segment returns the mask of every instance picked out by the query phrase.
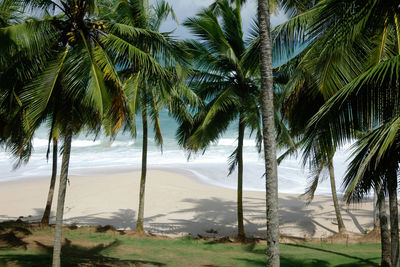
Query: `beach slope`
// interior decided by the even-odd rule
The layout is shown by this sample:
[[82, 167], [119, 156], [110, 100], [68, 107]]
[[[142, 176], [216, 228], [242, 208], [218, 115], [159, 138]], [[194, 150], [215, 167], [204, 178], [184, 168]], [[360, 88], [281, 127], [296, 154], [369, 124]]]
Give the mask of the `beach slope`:
[[[181, 236], [189, 234], [195, 236], [236, 236], [236, 191], [203, 183], [192, 175], [183, 171], [176, 172], [169, 170], [149, 170], [146, 188], [145, 213], [145, 230], [151, 233], [172, 236]], [[134, 229], [137, 214], [140, 171], [132, 171], [121, 173], [113, 173], [109, 169], [106, 174], [102, 174], [82, 176], [71, 176], [67, 192], [64, 217], [64, 222], [68, 224], [87, 225], [112, 225], [119, 229]], [[316, 196], [311, 204], [307, 206], [304, 201], [298, 195], [290, 194], [279, 194], [280, 234], [301, 237], [326, 237], [336, 233], [337, 228], [333, 204], [329, 196]], [[46, 201], [49, 182], [49, 178], [26, 179], [0, 183], [0, 221], [16, 219], [22, 215], [24, 220], [37, 221], [41, 218]], [[265, 193], [261, 191], [244, 191], [244, 206], [245, 228], [247, 236], [264, 237], [266, 233], [265, 220]], [[373, 205], [371, 201], [353, 206], [342, 205], [342, 214], [347, 230], [356, 233], [361, 233], [372, 228], [373, 224], [372, 213]], [[51, 222], [54, 222], [54, 211]], [[52, 206], [54, 210], [56, 198]]]

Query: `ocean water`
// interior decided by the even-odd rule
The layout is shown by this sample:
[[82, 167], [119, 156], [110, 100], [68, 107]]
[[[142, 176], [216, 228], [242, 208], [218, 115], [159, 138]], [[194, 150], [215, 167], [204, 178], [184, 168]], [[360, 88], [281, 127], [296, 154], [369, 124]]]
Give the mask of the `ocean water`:
[[[180, 148], [175, 139], [175, 132], [178, 124], [164, 111], [160, 115], [161, 126], [164, 140], [163, 151], [155, 145], [152, 132], [149, 137], [148, 167], [161, 169], [190, 171], [196, 177], [203, 182], [218, 186], [229, 188], [236, 188], [237, 181], [235, 172], [228, 176], [228, 158], [235, 148], [237, 142], [236, 138], [237, 125], [232, 124], [218, 142], [212, 144], [204, 154], [193, 155], [188, 160], [188, 153]], [[133, 139], [128, 133], [120, 133], [112, 143], [108, 137], [100, 136], [95, 140], [93, 136], [79, 135], [73, 139], [70, 169], [70, 175], [85, 175], [108, 171], [121, 171], [140, 168], [141, 160], [142, 131], [140, 118], [137, 119], [138, 133], [137, 138]], [[22, 179], [32, 179], [51, 175], [51, 154], [49, 162], [46, 161], [46, 156], [48, 137], [48, 130], [45, 126], [36, 131], [34, 141], [34, 151], [29, 162], [14, 171], [13, 166], [15, 159], [1, 147], [0, 150], [0, 182]], [[255, 146], [254, 138], [248, 136], [249, 131], [247, 131], [244, 143], [244, 189], [261, 191], [265, 190], [264, 167], [263, 161]], [[291, 157], [283, 161], [278, 168], [279, 184], [279, 191], [286, 193], [303, 193], [309, 181], [309, 173], [302, 168], [300, 158]], [[342, 178], [347, 166], [346, 160], [350, 154], [344, 150], [340, 150], [335, 154], [334, 163], [337, 186], [339, 191], [341, 190]], [[318, 186], [317, 194], [330, 194], [330, 185], [327, 179]], [[57, 165], [61, 166], [61, 156]]]

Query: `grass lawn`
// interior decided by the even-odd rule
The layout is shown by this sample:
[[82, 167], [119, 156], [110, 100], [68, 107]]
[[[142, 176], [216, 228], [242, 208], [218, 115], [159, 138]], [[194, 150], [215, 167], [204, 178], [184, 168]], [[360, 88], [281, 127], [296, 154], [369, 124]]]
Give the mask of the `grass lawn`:
[[[173, 239], [154, 237], [136, 237], [128, 233], [124, 235], [114, 231], [108, 231], [104, 233], [96, 232], [95, 228], [84, 227], [73, 230], [65, 229], [64, 234], [65, 242], [63, 248], [63, 266], [266, 266], [265, 244], [253, 244], [219, 243], [215, 241], [193, 239], [188, 237]], [[380, 260], [380, 244], [339, 245], [322, 243], [318, 244], [303, 243], [281, 245], [281, 266], [377, 266]], [[53, 228], [28, 228], [16, 227], [7, 229], [0, 232], [0, 266], [49, 266], [51, 262]]]

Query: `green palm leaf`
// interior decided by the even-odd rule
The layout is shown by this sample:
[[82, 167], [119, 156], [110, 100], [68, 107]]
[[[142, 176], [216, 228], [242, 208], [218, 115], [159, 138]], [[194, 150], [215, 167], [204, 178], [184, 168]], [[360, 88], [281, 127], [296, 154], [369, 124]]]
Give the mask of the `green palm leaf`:
[[48, 106], [49, 101], [57, 87], [60, 79], [60, 74], [64, 66], [65, 62], [71, 48], [66, 47], [65, 51], [62, 52], [57, 59], [50, 63], [44, 72], [36, 79], [26, 87], [25, 92], [21, 96], [21, 100], [27, 103], [28, 107], [26, 117], [27, 121], [26, 121], [28, 128], [33, 129], [28, 125], [35, 125], [44, 111]]

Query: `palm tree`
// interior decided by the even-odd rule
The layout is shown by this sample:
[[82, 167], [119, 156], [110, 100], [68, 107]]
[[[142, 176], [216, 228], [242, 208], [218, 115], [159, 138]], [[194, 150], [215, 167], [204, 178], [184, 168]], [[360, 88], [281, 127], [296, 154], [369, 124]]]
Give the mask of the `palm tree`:
[[323, 174], [324, 168], [328, 170], [331, 188], [332, 198], [334, 206], [336, 218], [337, 220], [339, 233], [342, 234], [346, 232], [346, 228], [343, 221], [340, 210], [340, 207], [337, 195], [335, 177], [333, 163], [333, 157], [336, 150], [336, 145], [332, 144], [329, 129], [325, 130], [321, 127], [316, 135], [315, 129], [311, 136], [307, 136], [302, 142], [301, 148], [303, 149], [303, 165], [309, 164], [312, 175], [312, 179], [310, 185], [304, 194], [308, 198], [308, 202], [311, 202], [313, 198], [318, 185], [323, 178]]
[[[150, 76], [142, 72], [138, 66], [133, 66], [126, 68], [120, 70], [121, 77], [125, 80], [123, 84], [123, 89], [127, 96], [127, 103], [133, 115], [129, 127], [134, 137], [136, 136], [136, 128], [134, 116], [137, 112], [141, 111], [143, 131], [141, 179], [140, 181], [139, 202], [138, 216], [136, 226], [136, 232], [143, 232], [145, 189], [147, 165], [148, 133], [148, 123], [150, 118], [155, 134], [155, 140], [158, 145], [162, 146], [163, 142], [159, 118], [159, 114], [164, 105], [169, 105], [180, 97], [187, 96], [191, 94], [183, 84], [177, 81], [182, 80], [176, 69], [181, 67], [186, 64], [184, 56], [189, 56], [180, 48], [180, 44], [170, 37], [168, 33], [163, 33], [164, 42], [159, 44], [151, 44], [130, 38], [131, 39], [125, 39], [150, 54], [162, 65], [166, 72], [171, 74], [170, 79], [166, 80], [154, 75]], [[148, 1], [120, 1], [116, 3], [115, 8], [116, 12], [114, 15], [116, 20], [133, 27], [139, 27], [150, 31], [159, 32], [162, 23], [170, 16], [176, 20], [176, 17], [171, 6], [164, 1], [160, 1], [153, 5], [149, 5]], [[175, 109], [171, 108], [168, 110], [172, 111]]]
[[27, 162], [32, 152], [32, 146], [31, 139], [26, 137], [27, 133], [23, 125], [23, 121], [25, 115], [19, 95], [25, 82], [33, 76], [27, 71], [38, 58], [32, 57], [28, 61], [24, 57], [28, 54], [26, 50], [18, 49], [11, 36], [9, 30], [22, 21], [24, 8], [22, 2], [18, 0], [5, 0], [0, 2], [0, 49], [3, 51], [0, 54], [0, 145], [3, 145], [6, 151], [10, 151], [17, 160], [13, 167], [16, 168], [22, 164]]
[[[20, 165], [21, 161], [27, 162], [30, 155], [31, 143], [26, 141], [28, 133], [24, 130], [21, 115], [23, 118], [23, 110], [20, 99], [18, 97], [19, 92], [15, 89], [19, 87], [15, 85], [15, 81], [20, 80], [19, 77], [9, 76], [11, 73], [2, 75], [2, 77], [9, 80], [7, 82], [3, 80], [0, 84], [7, 84], [8, 86], [14, 82], [14, 90], [14, 94], [9, 94], [10, 90], [5, 90], [1, 91], [3, 101], [1, 105], [4, 109], [1, 117], [3, 118], [2, 125], [4, 128], [2, 131], [1, 140], [5, 141], [7, 148], [11, 148], [15, 156], [19, 156], [20, 162], [16, 164], [16, 167]], [[8, 0], [0, 2], [0, 27], [4, 28], [21, 22], [23, 15], [23, 6], [21, 1], [13, 0]], [[49, 220], [53, 197], [56, 177], [57, 165], [57, 137], [53, 136], [53, 164], [52, 173], [49, 191], [45, 209], [41, 222], [43, 224], [49, 225]], [[13, 103], [14, 107], [9, 104], [5, 106], [5, 103]], [[4, 120], [9, 116], [9, 121]], [[9, 112], [14, 109], [17, 112]], [[16, 64], [17, 67], [22, 65]], [[15, 136], [19, 136], [19, 138], [15, 138]], [[48, 158], [49, 151], [48, 150], [47, 156]], [[8, 69], [6, 67], [1, 69]], [[8, 128], [12, 130], [5, 130]], [[19, 122], [19, 126], [16, 122]]]
[[231, 174], [237, 165], [238, 171], [237, 205], [238, 235], [238, 240], [245, 240], [243, 217], [242, 190], [243, 186], [243, 143], [246, 127], [255, 131], [259, 140], [261, 136], [259, 105], [259, 92], [256, 78], [250, 74], [250, 70], [245, 68], [250, 64], [244, 61], [244, 55], [247, 45], [243, 38], [240, 4], [236, 2], [236, 6], [230, 5], [228, 1], [218, 1], [211, 8], [205, 9], [195, 17], [187, 19], [184, 23], [198, 39], [187, 41], [187, 45], [193, 56], [195, 69], [190, 78], [190, 85], [199, 97], [203, 100], [203, 104], [197, 108], [192, 123], [183, 122], [178, 131], [180, 142], [185, 148], [194, 151], [206, 149], [209, 144], [217, 139], [227, 128], [230, 123], [236, 120], [238, 124], [238, 143], [237, 147], [230, 157], [229, 175]]
[[260, 57], [261, 77], [262, 99], [262, 115], [263, 135], [266, 185], [266, 205], [267, 209], [266, 213], [267, 219], [267, 244], [268, 266], [280, 266], [279, 231], [278, 198], [278, 180], [275, 141], [274, 114], [273, 85], [272, 60], [272, 50], [270, 18], [270, 8], [268, 0], [258, 0], [258, 18], [260, 38]]
[[[399, 67], [399, 15], [397, 3], [384, 3], [380, 1], [351, 1], [340, 5], [333, 1], [322, 1], [315, 9], [317, 14], [307, 33], [319, 33], [318, 40], [331, 38], [329, 48], [331, 55], [341, 55], [336, 66], [327, 66], [326, 71], [331, 77], [331, 83], [345, 82], [337, 93], [331, 97], [310, 123], [311, 127], [316, 128], [328, 122], [331, 129], [333, 142], [339, 144], [357, 138], [357, 131], [371, 131], [366, 143], [368, 155], [357, 167], [358, 172], [347, 190], [353, 190], [360, 181], [368, 166], [374, 170], [378, 168], [385, 155], [389, 154], [391, 148], [396, 141], [398, 112], [397, 105], [398, 101]], [[390, 166], [384, 176], [388, 187], [391, 216], [392, 266], [399, 266], [398, 238], [397, 205], [396, 189], [397, 183], [396, 166]], [[336, 22], [333, 26], [331, 23], [333, 18]], [[369, 164], [374, 157], [375, 163]], [[333, 39], [333, 35], [339, 37]], [[349, 75], [350, 71], [356, 71]]]
[[[278, 158], [278, 164], [285, 157], [298, 151], [302, 151], [303, 165], [304, 167], [308, 166], [311, 172], [311, 181], [304, 194], [307, 198], [308, 203], [312, 202], [316, 190], [320, 181], [324, 178], [324, 169], [329, 174], [332, 196], [338, 227], [339, 233], [343, 234], [346, 230], [341, 214], [336, 191], [335, 178], [333, 164], [333, 158], [336, 151], [336, 146], [332, 141], [332, 134], [329, 127], [321, 125], [317, 128], [313, 128], [309, 129], [305, 127], [312, 116], [316, 114], [321, 106], [325, 103], [325, 99], [320, 91], [324, 89], [322, 84], [315, 89], [314, 84], [318, 84], [318, 81], [313, 80], [311, 75], [302, 67], [304, 63], [304, 52], [285, 65], [275, 70], [278, 73], [283, 73], [291, 78], [285, 81], [284, 90], [285, 94], [282, 107], [282, 111], [291, 134], [296, 141], [295, 148], [291, 147]], [[293, 77], [297, 78], [293, 82]]]
[[[293, 53], [289, 48], [294, 48], [297, 43], [301, 42], [305, 44], [303, 50], [293, 61], [298, 61], [286, 88], [289, 93], [287, 103], [291, 110], [289, 114], [292, 129], [296, 134], [304, 135], [300, 143], [304, 151], [303, 156], [305, 166], [308, 161], [313, 172], [313, 179], [306, 193], [311, 201], [321, 176], [321, 172], [326, 167], [329, 171], [332, 193], [339, 230], [344, 233], [345, 229], [337, 200], [332, 159], [338, 145], [335, 133], [326, 123], [319, 123], [318, 127], [305, 127], [308, 121], [328, 99], [350, 81], [359, 75], [364, 67], [364, 64], [360, 62], [361, 58], [366, 55], [368, 50], [362, 47], [355, 51], [354, 47], [348, 46], [343, 43], [342, 39], [333, 37], [334, 31], [328, 21], [320, 19], [325, 15], [322, 10], [327, 6], [332, 3], [328, 1], [321, 1], [313, 7], [312, 3], [307, 4], [310, 9], [299, 12], [287, 22], [274, 29], [274, 41], [281, 41], [277, 45], [278, 55]], [[331, 19], [337, 20], [340, 28], [347, 23], [342, 15], [331, 14]], [[340, 12], [347, 9], [343, 6], [337, 7]]]
[[[390, 239], [396, 238], [396, 231], [391, 231], [391, 238], [389, 238], [389, 234], [385, 206], [385, 192], [389, 191], [389, 202], [396, 202], [393, 198], [397, 197], [397, 183], [397, 176], [399, 157], [399, 151], [397, 145], [390, 147], [383, 156], [382, 160], [377, 160], [377, 152], [370, 147], [379, 146], [378, 141], [382, 128], [371, 132], [356, 142], [353, 146], [354, 152], [353, 151], [354, 158], [350, 163], [344, 180], [344, 184], [348, 190], [345, 196], [348, 202], [355, 201], [359, 201], [373, 189], [379, 193], [377, 202], [379, 210], [381, 236], [382, 258], [381, 266], [392, 266], [391, 255], [396, 254], [398, 250], [396, 246], [395, 242], [390, 243]], [[396, 217], [391, 217], [391, 228], [395, 223]], [[391, 215], [396, 213], [397, 209], [390, 209]]]
[[[264, 0], [258, 0], [258, 14], [260, 53], [261, 80], [262, 96], [262, 111], [263, 133], [266, 184], [267, 230], [267, 244], [268, 266], [280, 266], [279, 233], [278, 197], [278, 184], [277, 163], [275, 142], [274, 135], [275, 131], [274, 126], [274, 109], [273, 90], [272, 51], [271, 29], [270, 20], [270, 11], [273, 10], [269, 4], [274, 1]], [[302, 11], [308, 7], [308, 3], [313, 1], [304, 1], [300, 3], [297, 1], [279, 1], [285, 10], [290, 10], [292, 16]]]
[[[33, 8], [46, 11], [44, 17], [28, 19], [22, 23], [2, 29], [5, 36], [11, 36], [12, 45], [17, 45], [20, 51], [27, 51], [18, 55], [30, 63], [34, 57], [34, 63], [25, 67], [27, 73], [32, 75], [25, 82], [24, 91], [21, 95], [21, 99], [26, 108], [25, 128], [29, 130], [29, 136], [53, 111], [52, 104], [57, 103], [57, 110], [63, 123], [60, 128], [60, 135], [64, 140], [63, 153], [57, 209], [53, 261], [53, 266], [60, 266], [60, 261], [63, 209], [64, 205], [72, 136], [84, 128], [98, 131], [102, 122], [106, 123], [106, 129], [113, 132], [117, 131], [123, 120], [128, 119], [122, 88], [113, 61], [123, 62], [125, 65], [140, 64], [143, 72], [155, 75], [166, 75], [161, 66], [147, 53], [118, 37], [115, 33], [138, 38], [143, 37], [147, 42], [163, 43], [164, 37], [159, 34], [143, 29], [137, 28], [112, 21], [101, 21], [96, 13], [100, 5], [95, 1], [91, 2], [81, 1], [72, 3], [45, 1], [29, 1], [28, 4]], [[109, 119], [103, 120], [106, 115]], [[54, 9], [58, 10], [52, 15]]]

